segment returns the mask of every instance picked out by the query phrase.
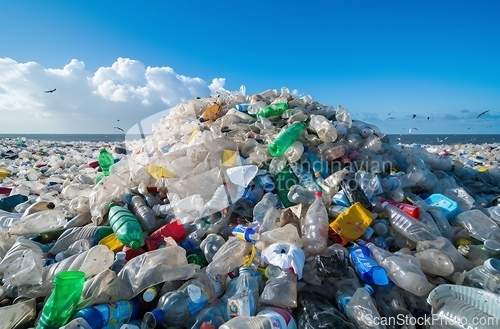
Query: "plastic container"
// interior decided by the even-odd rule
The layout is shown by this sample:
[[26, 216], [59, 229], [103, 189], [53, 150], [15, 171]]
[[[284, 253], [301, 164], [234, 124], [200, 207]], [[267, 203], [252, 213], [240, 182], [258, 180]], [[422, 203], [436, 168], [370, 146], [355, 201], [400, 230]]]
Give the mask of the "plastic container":
[[99, 241], [99, 244], [107, 246], [111, 251], [115, 252], [115, 253], [120, 251], [123, 249], [124, 245], [117, 237], [115, 233], [110, 234]]
[[25, 202], [28, 201], [28, 197], [24, 195], [20, 194], [15, 194], [7, 197], [1, 198], [0, 199], [0, 210], [9, 211], [9, 212], [17, 206], [17, 205]]
[[89, 250], [91, 246], [89, 241], [85, 239], [81, 239], [73, 243], [66, 251], [62, 252], [59, 253], [55, 255], [55, 260], [58, 262], [63, 260], [64, 259], [88, 250]]
[[218, 119], [222, 108], [220, 104], [218, 103], [214, 103], [214, 104], [210, 106], [203, 111], [202, 115], [199, 119], [200, 122], [210, 121], [214, 121]]
[[101, 304], [81, 309], [73, 315], [73, 320], [80, 317], [86, 320], [89, 325], [94, 329], [102, 329], [111, 324], [124, 324], [132, 320], [138, 319], [140, 315], [140, 303], [137, 297], [130, 300], [121, 300], [113, 303]]
[[23, 216], [27, 216], [36, 212], [47, 210], [51, 210], [55, 208], [55, 204], [51, 202], [44, 201], [40, 201], [35, 203], [30, 206], [24, 211]]
[[250, 268], [246, 267], [240, 267], [238, 276], [234, 284], [234, 293], [226, 294], [227, 300], [227, 315], [231, 318], [242, 316], [255, 316], [257, 309], [257, 305], [259, 298], [259, 285], [256, 279], [252, 276]]
[[428, 197], [425, 201], [429, 206], [437, 207], [442, 210], [445, 215], [447, 219], [451, 219], [457, 215], [459, 211], [458, 204], [451, 199], [439, 193], [435, 193]]
[[356, 202], [339, 215], [333, 222], [329, 225], [331, 229], [345, 240], [352, 241], [357, 239], [362, 236], [367, 229], [370, 225], [373, 219], [372, 213], [365, 208], [358, 202]]
[[149, 251], [157, 249], [163, 244], [165, 243], [164, 238], [168, 237], [172, 237], [176, 242], [182, 242], [186, 237], [186, 232], [185, 228], [182, 223], [178, 220], [173, 220], [173, 221], [165, 225], [154, 232], [146, 238], [146, 245]]
[[284, 169], [273, 176], [273, 181], [275, 185], [276, 190], [279, 196], [281, 201], [285, 207], [290, 207], [296, 204], [292, 202], [288, 199], [288, 193], [291, 187], [300, 183], [297, 178], [288, 165]]
[[134, 214], [136, 218], [139, 222], [142, 228], [145, 232], [150, 233], [159, 228], [159, 225], [161, 225], [162, 221], [158, 221], [153, 211], [146, 203], [144, 199], [141, 196], [133, 195], [128, 205], [128, 209]]
[[492, 258], [496, 258], [500, 257], [500, 242], [493, 240], [487, 240], [481, 245], [473, 245], [471, 244], [461, 245], [458, 247], [458, 251], [471, 262], [476, 265], [482, 265], [487, 259]]
[[495, 222], [482, 212], [476, 208], [472, 210], [466, 211], [459, 214], [455, 217], [455, 223], [460, 225], [465, 228], [470, 235], [474, 238], [481, 241], [485, 241], [491, 237], [500, 235], [500, 228]]
[[72, 244], [81, 239], [85, 239], [88, 240], [91, 246], [95, 245], [104, 238], [108, 236], [114, 232], [110, 226], [95, 226], [89, 225], [82, 227], [77, 227], [66, 229], [58, 238], [56, 242], [49, 252], [53, 255], [56, 255], [57, 253], [66, 251]]
[[322, 115], [311, 115], [311, 119], [309, 123], [309, 127], [313, 129], [317, 134], [323, 143], [333, 142], [337, 139], [338, 135], [336, 130], [332, 123], [326, 118]]
[[435, 240], [437, 237], [431, 233], [426, 225], [410, 216], [400, 209], [384, 201], [383, 206], [385, 210], [388, 214], [390, 218], [390, 222], [392, 227], [399, 233], [403, 236], [410, 240], [415, 242], [420, 241], [431, 240]]
[[115, 256], [115, 260], [111, 266], [111, 268], [110, 269], [117, 274], [118, 274], [123, 267], [124, 267], [127, 262], [126, 255], [126, 253], [122, 251], [118, 252], [117, 252]]
[[71, 317], [81, 297], [85, 280], [85, 273], [78, 271], [66, 271], [56, 275], [54, 279], [54, 289], [46, 301], [42, 310], [40, 319], [35, 329], [57, 329], [66, 324]]
[[268, 118], [278, 117], [282, 115], [288, 108], [288, 103], [284, 102], [279, 102], [281, 103], [277, 103], [271, 104], [263, 108], [257, 113], [257, 117]]
[[129, 246], [133, 249], [137, 249], [144, 245], [144, 240], [142, 228], [139, 222], [135, 217], [132, 212], [123, 207], [119, 206], [115, 203], [111, 203], [109, 206], [109, 222], [111, 227], [115, 233], [117, 238], [125, 245]]

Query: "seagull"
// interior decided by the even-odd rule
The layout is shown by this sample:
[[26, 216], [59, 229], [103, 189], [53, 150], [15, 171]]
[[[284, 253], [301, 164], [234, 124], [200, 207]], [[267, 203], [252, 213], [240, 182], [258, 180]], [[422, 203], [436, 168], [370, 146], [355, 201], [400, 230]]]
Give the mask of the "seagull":
[[394, 111], [392, 111], [388, 113], [389, 117]]
[[121, 128], [116, 126], [114, 128], [122, 131], [123, 132], [125, 131]]
[[51, 90], [47, 90], [43, 92], [47, 93], [52, 93], [56, 91], [56, 88], [55, 88]]
[[427, 117], [427, 120], [431, 119], [429, 118], [431, 117]]
[[478, 118], [488, 112], [489, 112], [489, 110], [485, 110], [487, 111], [484, 111], [477, 116], [477, 118]]
[[413, 120], [416, 116], [416, 114], [413, 114], [412, 117]]
[[417, 128], [410, 128], [409, 131], [410, 134], [412, 131], [413, 130], [419, 131], [418, 130]]
[[385, 120], [394, 119], [396, 118], [393, 117], [389, 117]]
[[436, 137], [437, 141], [437, 142], [441, 142], [441, 143], [448, 139], [448, 136], [444, 137], [446, 138], [440, 140], [440, 139]]
[[118, 123], [120, 120], [121, 119], [117, 119]]

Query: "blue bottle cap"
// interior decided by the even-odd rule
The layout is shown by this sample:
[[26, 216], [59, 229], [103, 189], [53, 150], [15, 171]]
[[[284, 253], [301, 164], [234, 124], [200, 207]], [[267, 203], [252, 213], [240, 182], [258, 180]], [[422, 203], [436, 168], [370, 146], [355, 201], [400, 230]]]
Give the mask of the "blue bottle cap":
[[363, 288], [371, 295], [374, 295], [375, 291], [373, 287], [367, 284], [365, 284]]

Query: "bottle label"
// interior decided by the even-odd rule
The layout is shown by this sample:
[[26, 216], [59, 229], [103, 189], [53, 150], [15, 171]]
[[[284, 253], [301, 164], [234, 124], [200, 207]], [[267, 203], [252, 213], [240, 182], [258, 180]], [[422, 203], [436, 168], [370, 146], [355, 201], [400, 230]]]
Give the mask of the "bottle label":
[[107, 320], [107, 324], [111, 325], [116, 324], [124, 324], [128, 322], [133, 312], [133, 307], [132, 303], [126, 300], [121, 301], [117, 302], [106, 303], [108, 304], [94, 306], [103, 316], [103, 318]]
[[249, 296], [244, 296], [246, 297], [236, 299], [232, 299], [228, 300], [227, 309], [228, 314], [230, 318], [233, 318], [239, 316], [252, 316], [251, 312]]

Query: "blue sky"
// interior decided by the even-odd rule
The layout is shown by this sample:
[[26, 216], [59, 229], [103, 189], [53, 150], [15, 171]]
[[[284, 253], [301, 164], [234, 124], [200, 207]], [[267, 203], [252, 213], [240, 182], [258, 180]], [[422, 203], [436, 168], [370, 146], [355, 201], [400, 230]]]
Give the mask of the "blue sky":
[[[29, 1], [0, 3], [0, 113], [0, 133], [113, 133], [118, 116], [122, 127], [128, 128], [138, 121], [189, 98], [210, 93], [210, 87], [222, 86], [228, 90], [237, 90], [244, 84], [248, 94], [285, 86], [311, 96], [321, 103], [346, 107], [357, 119], [378, 125], [382, 131], [389, 133], [407, 133], [409, 127], [417, 127], [421, 133], [500, 133], [500, 1], [317, 1], [299, 2], [287, 1], [217, 2], [195, 1], [55, 1], [51, 2]], [[58, 88], [54, 94], [43, 94], [42, 89]], [[486, 110], [490, 111], [478, 119], [477, 115]], [[395, 119], [386, 120], [390, 112]]]

